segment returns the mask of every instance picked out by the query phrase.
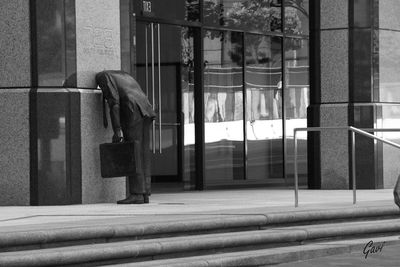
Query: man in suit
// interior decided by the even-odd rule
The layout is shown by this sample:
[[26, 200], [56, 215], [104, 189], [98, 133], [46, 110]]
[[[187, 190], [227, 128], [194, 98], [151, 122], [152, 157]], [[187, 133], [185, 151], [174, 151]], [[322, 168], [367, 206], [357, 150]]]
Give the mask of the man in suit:
[[133, 176], [128, 176], [129, 190], [129, 196], [125, 199], [117, 201], [118, 204], [138, 204], [149, 203], [149, 198], [151, 187], [151, 162], [149, 144], [149, 133], [151, 124], [156, 115], [146, 96], [134, 78], [125, 72], [116, 70], [106, 70], [96, 74], [96, 82], [102, 90], [103, 95], [109, 106], [112, 126], [114, 133], [112, 138], [112, 142], [120, 142], [127, 141], [134, 142], [135, 150], [136, 174]]

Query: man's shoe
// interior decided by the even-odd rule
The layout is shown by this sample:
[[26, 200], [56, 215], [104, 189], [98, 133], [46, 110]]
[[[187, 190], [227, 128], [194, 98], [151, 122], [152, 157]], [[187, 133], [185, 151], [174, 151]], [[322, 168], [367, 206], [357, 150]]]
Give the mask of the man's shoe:
[[141, 204], [145, 203], [144, 200], [144, 198], [142, 194], [131, 194], [125, 199], [117, 201], [117, 204]]
[[144, 202], [144, 203], [148, 204], [146, 203], [149, 203], [149, 194], [143, 194]]

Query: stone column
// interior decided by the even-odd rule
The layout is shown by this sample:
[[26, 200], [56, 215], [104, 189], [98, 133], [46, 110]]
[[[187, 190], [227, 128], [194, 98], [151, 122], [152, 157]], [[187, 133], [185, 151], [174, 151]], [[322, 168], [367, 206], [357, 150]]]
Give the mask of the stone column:
[[[400, 96], [394, 88], [399, 81], [400, 64], [391, 64], [400, 60], [400, 53], [397, 57], [400, 23], [396, 15], [400, 5], [399, 1], [358, 0], [360, 1], [341, 0], [335, 1], [320, 0], [312, 2], [311, 11], [311, 87], [308, 126], [354, 126], [360, 128], [377, 128], [400, 127], [393, 122], [400, 117], [399, 106]], [[350, 140], [347, 132], [329, 131], [319, 135], [310, 133], [309, 144], [309, 156], [310, 188], [334, 189], [346, 189], [351, 188]], [[356, 134], [356, 188], [376, 189], [386, 187], [392, 187], [399, 173], [400, 169], [393, 169], [399, 164], [393, 162], [393, 158], [400, 158], [400, 154], [387, 146]]]
[[[100, 174], [99, 143], [110, 142], [112, 135], [111, 129], [103, 127], [101, 91], [96, 89], [94, 77], [97, 72], [106, 69], [121, 69], [120, 12], [120, 0], [54, 0], [49, 1], [37, 0], [2, 0], [0, 12], [0, 134], [0, 205], [35, 205], [113, 202], [125, 196], [125, 178], [102, 179]], [[46, 10], [43, 14], [36, 14]], [[127, 48], [131, 44], [124, 44]]]
[[[310, 106], [308, 110], [308, 126], [348, 126], [349, 85], [349, 22], [348, 15], [349, 11], [348, 0], [330, 1], [326, 0], [312, 1], [310, 33], [311, 45], [310, 49], [311, 81]], [[349, 187], [348, 162], [348, 135], [346, 131], [336, 130], [332, 130], [310, 135], [309, 148], [309, 188], [344, 189]]]
[[31, 196], [30, 191], [30, 151], [29, 96], [31, 84], [31, 66], [30, 57], [31, 53], [30, 38], [30, 22], [29, 1], [23, 0], [11, 0], [7, 1], [1, 1], [0, 18], [0, 123], [0, 205], [29, 205]]
[[[106, 142], [111, 142], [112, 132], [111, 126], [106, 130], [103, 125], [102, 108], [102, 97], [101, 90], [95, 90], [96, 86], [95, 81], [95, 74], [100, 71], [107, 69], [121, 69], [120, 17], [119, 0], [80, 0], [76, 2], [76, 27], [77, 49], [77, 87], [80, 91], [81, 127], [81, 138], [82, 178], [82, 203], [107, 202], [112, 202], [125, 197], [125, 178], [102, 179], [100, 173], [99, 144]], [[109, 120], [108, 109], [107, 114]]]

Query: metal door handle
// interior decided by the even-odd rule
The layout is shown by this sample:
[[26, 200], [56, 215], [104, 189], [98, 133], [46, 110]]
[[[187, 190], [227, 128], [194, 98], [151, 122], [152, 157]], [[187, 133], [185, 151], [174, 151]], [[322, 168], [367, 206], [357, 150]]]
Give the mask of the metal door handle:
[[[152, 99], [153, 109], [155, 106], [155, 70], [154, 63], [155, 65], [154, 58], [154, 27], [153, 23], [150, 23], [151, 33], [151, 69], [152, 75], [151, 73], [152, 79]], [[155, 121], [153, 119], [152, 131], [153, 129], [153, 153], [156, 153], [156, 143], [155, 129], [156, 129], [155, 125]]]
[[157, 24], [158, 45], [157, 50], [158, 48], [158, 94], [159, 118], [159, 152], [161, 155], [162, 151], [162, 130], [161, 126], [162, 122], [162, 112], [161, 85], [161, 72], [160, 53], [160, 24]]
[[[146, 96], [149, 97], [149, 58], [148, 44], [149, 46], [148, 39], [148, 29], [150, 25], [148, 22], [145, 26], [145, 84]], [[156, 143], [152, 142], [152, 148], [154, 154], [155, 148], [155, 144]], [[155, 138], [155, 134], [153, 129], [152, 133], [153, 137], [153, 141]], [[154, 99], [152, 102], [152, 106], [154, 106]]]
[[147, 98], [149, 96], [148, 87], [148, 54], [148, 28], [149, 24], [146, 24], [145, 29], [145, 84], [146, 94]]

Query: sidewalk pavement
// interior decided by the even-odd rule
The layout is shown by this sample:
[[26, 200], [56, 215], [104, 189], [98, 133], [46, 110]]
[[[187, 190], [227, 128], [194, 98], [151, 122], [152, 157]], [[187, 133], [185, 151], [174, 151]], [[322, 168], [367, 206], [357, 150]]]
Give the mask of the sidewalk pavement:
[[239, 190], [221, 190], [195, 191], [172, 193], [156, 193], [151, 195], [150, 204], [136, 205], [118, 205], [114, 203], [85, 204], [79, 205], [51, 206], [12, 206], [0, 207], [0, 232], [29, 230], [94, 225], [102, 225], [119, 224], [134, 219], [135, 223], [173, 221], [183, 219], [200, 219], [253, 214], [263, 214], [277, 212], [291, 212], [296, 211], [366, 207], [394, 206], [392, 189], [372, 190], [357, 190], [357, 204], [353, 205], [352, 190], [299, 190], [299, 207], [294, 208], [294, 193], [292, 189], [241, 189]]
[[[383, 246], [382, 249], [372, 254], [368, 251], [368, 247], [364, 250], [364, 249], [350, 253], [341, 254], [311, 259], [310, 260], [293, 262], [282, 264], [276, 265], [279, 267], [291, 267], [295, 265], [297, 267], [322, 266], [329, 267], [334, 266], [365, 267], [363, 266], [384, 267], [399, 267], [400, 258], [399, 254], [400, 250], [400, 245], [392, 245], [390, 246]], [[364, 256], [368, 253], [367, 257]]]

